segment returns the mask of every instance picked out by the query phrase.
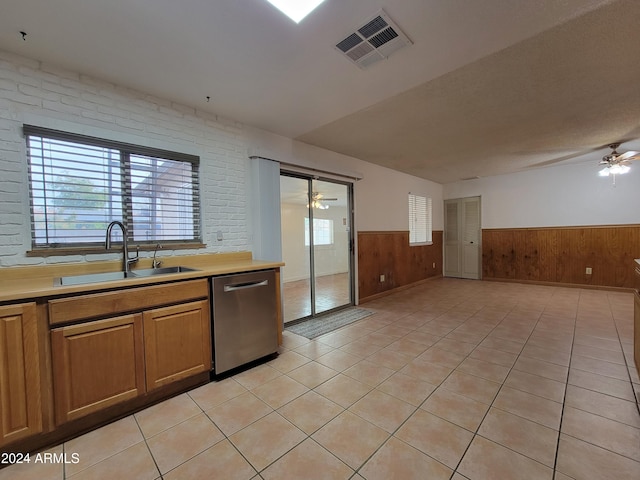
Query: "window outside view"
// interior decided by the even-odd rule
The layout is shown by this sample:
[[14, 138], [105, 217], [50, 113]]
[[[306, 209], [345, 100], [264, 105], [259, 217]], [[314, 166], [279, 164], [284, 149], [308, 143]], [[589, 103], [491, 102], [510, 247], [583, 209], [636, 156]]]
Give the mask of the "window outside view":
[[[106, 226], [113, 220], [123, 221], [128, 228], [130, 240], [141, 242], [166, 241], [193, 241], [199, 239], [199, 225], [197, 211], [197, 177], [193, 171], [198, 166], [186, 161], [177, 161], [130, 153], [123, 150], [33, 135], [27, 135], [30, 178], [33, 247], [49, 247], [103, 243]], [[114, 241], [122, 240], [119, 232], [114, 232]]]

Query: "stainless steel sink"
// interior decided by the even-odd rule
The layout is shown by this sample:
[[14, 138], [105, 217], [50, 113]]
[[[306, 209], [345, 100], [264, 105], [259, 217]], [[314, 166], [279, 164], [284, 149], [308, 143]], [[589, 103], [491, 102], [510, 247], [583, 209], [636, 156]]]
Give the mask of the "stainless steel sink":
[[119, 271], [117, 272], [109, 272], [60, 277], [54, 279], [54, 286], [60, 286], [77, 285], [93, 283], [97, 283], [120, 280], [133, 277], [135, 276], [130, 273], [125, 274], [125, 272]]
[[141, 269], [132, 271], [131, 274], [136, 277], [145, 277], [158, 275], [169, 274], [198, 271], [198, 269], [182, 266], [176, 266], [174, 267], [155, 268], [149, 269]]
[[150, 269], [143, 269], [127, 272], [120, 271], [116, 272], [109, 272], [71, 276], [59, 277], [54, 279], [54, 286], [61, 286], [78, 285], [94, 283], [98, 283], [121, 280], [129, 278], [142, 278], [160, 275], [199, 271], [198, 269], [182, 266], [170, 267]]

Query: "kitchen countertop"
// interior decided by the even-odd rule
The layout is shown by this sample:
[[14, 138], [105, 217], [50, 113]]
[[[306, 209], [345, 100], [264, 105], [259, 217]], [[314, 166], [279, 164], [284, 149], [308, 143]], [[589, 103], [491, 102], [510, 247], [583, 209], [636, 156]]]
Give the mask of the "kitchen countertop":
[[[251, 251], [225, 254], [213, 254], [161, 257], [162, 267], [183, 266], [199, 269], [196, 271], [184, 272], [148, 277], [141, 277], [79, 285], [54, 286], [54, 279], [63, 276], [119, 271], [122, 261], [97, 262], [19, 267], [0, 267], [0, 302], [18, 301], [63, 295], [88, 293], [96, 291], [155, 284], [179, 280], [206, 278], [212, 276], [283, 267], [283, 262], [257, 260], [252, 258]], [[151, 268], [151, 259], [144, 258], [131, 270]]]

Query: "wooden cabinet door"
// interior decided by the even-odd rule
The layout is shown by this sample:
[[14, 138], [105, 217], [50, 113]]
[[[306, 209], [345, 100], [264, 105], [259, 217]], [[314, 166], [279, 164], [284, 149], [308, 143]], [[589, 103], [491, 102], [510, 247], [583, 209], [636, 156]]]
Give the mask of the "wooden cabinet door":
[[211, 367], [211, 345], [209, 304], [206, 300], [151, 310], [144, 312], [144, 331], [146, 378], [147, 391], [202, 372], [209, 371]]
[[0, 411], [1, 431], [0, 446], [42, 431], [42, 422], [39, 359], [37, 337], [36, 303], [28, 303], [0, 307]]
[[142, 314], [132, 314], [55, 329], [51, 331], [55, 410], [58, 424], [77, 418], [115, 404], [135, 397], [144, 393], [144, 367], [142, 321]]

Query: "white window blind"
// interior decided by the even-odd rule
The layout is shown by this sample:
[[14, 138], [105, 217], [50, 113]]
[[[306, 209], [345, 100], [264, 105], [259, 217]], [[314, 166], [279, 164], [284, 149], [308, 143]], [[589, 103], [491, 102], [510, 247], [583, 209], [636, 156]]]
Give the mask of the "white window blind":
[[198, 157], [141, 147], [67, 133], [25, 126], [29, 171], [33, 248], [44, 248], [78, 246], [104, 243], [106, 227], [111, 221], [118, 220], [127, 226], [128, 240], [138, 242], [200, 242]]
[[426, 244], [432, 242], [432, 202], [431, 198], [417, 195], [410, 193], [408, 195], [409, 219], [409, 241], [410, 245], [419, 244]]

